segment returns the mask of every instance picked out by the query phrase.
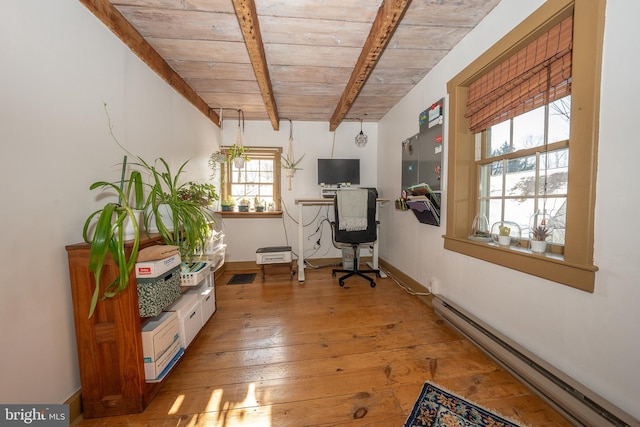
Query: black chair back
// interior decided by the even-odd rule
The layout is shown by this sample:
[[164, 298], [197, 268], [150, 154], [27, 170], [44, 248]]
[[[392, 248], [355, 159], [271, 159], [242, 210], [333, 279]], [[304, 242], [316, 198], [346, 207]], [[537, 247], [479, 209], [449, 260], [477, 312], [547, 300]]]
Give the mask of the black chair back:
[[[377, 240], [376, 206], [377, 192], [373, 189], [367, 188], [367, 229], [356, 231], [340, 230], [338, 205], [337, 200], [337, 194], [334, 198], [334, 211], [335, 215], [334, 238], [335, 242], [351, 244], [371, 243]], [[351, 190], [337, 190], [340, 191], [353, 191]]]

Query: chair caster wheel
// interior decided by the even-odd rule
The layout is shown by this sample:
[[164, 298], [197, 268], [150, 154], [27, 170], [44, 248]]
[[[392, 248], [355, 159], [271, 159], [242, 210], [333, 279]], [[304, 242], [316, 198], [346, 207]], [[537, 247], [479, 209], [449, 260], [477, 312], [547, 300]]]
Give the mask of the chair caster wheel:
[[376, 283], [375, 282], [371, 282], [371, 285], [370, 283], [371, 288], [372, 288], [376, 287]]
[[339, 284], [342, 288], [344, 285], [344, 281], [343, 280], [339, 280]]

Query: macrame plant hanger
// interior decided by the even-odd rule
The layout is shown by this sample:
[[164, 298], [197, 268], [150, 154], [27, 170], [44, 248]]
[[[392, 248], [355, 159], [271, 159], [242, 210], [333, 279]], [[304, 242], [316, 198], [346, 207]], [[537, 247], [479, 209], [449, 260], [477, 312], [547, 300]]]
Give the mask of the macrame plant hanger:
[[286, 173], [288, 181], [288, 190], [290, 191], [292, 188], [292, 178], [295, 172], [295, 165], [294, 167], [295, 160], [293, 148], [293, 143], [292, 122], [289, 118], [290, 127], [290, 131], [288, 143], [287, 160], [287, 165], [293, 167], [287, 169]]

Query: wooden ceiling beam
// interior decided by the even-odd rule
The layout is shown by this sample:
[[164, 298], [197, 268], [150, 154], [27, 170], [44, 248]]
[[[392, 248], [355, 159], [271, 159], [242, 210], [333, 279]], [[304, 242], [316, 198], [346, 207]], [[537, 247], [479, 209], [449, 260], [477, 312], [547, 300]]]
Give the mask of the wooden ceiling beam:
[[153, 48], [144, 38], [122, 15], [108, 0], [79, 0], [86, 7], [118, 37], [144, 62], [157, 74], [174, 89], [184, 97], [216, 125], [220, 127], [220, 118], [196, 92], [183, 80]]
[[257, 13], [254, 0], [232, 0], [240, 28], [242, 32], [254, 71], [262, 96], [266, 110], [274, 130], [279, 130], [279, 117], [267, 64], [266, 56], [260, 30]]
[[342, 121], [354, 102], [370, 75], [410, 4], [412, 0], [384, 0], [378, 11], [362, 50], [339, 102], [330, 120], [330, 131], [334, 131]]

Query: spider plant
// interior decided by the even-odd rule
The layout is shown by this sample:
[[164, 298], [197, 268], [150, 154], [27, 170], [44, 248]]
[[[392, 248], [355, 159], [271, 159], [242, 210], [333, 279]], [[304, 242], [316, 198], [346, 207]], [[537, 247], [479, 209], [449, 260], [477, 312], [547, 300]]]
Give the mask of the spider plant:
[[[181, 256], [185, 258], [195, 254], [206, 245], [206, 241], [210, 234], [210, 223], [214, 222], [214, 217], [195, 200], [183, 197], [191, 183], [178, 184], [188, 160], [182, 164], [174, 176], [168, 164], [163, 158], [159, 158], [153, 165], [142, 162], [142, 166], [151, 172], [151, 188], [147, 204], [149, 210], [152, 215], [145, 215], [145, 224], [149, 230], [150, 217], [153, 216], [158, 230], [167, 245], [175, 245], [180, 248]], [[163, 217], [160, 208], [165, 204], [170, 212], [170, 221]]]
[[288, 190], [292, 190], [291, 180], [297, 170], [301, 170], [298, 165], [304, 157], [304, 153], [298, 160], [294, 160], [292, 152], [286, 156], [284, 155], [281, 156], [281, 168], [285, 170], [285, 173], [288, 180]]
[[293, 171], [302, 170], [302, 168], [297, 167], [304, 157], [304, 153], [298, 160], [294, 160], [294, 159], [284, 155], [281, 156], [282, 168], [289, 171]]
[[[125, 180], [127, 158], [125, 155], [122, 167], [122, 172], [120, 184], [104, 181], [97, 181], [90, 186], [90, 190], [98, 189], [115, 191], [119, 200], [115, 202], [108, 202], [100, 209], [92, 213], [85, 222], [83, 229], [83, 239], [90, 244], [89, 269], [94, 274], [95, 282], [95, 289], [90, 303], [89, 318], [93, 315], [100, 293], [100, 282], [102, 270], [107, 256], [111, 255], [118, 269], [118, 273], [115, 279], [104, 288], [103, 298], [113, 297], [126, 288], [129, 282], [129, 277], [136, 261], [139, 245], [139, 226], [134, 209], [143, 209], [145, 204], [142, 186], [142, 178], [140, 172], [136, 170], [132, 171], [128, 180]], [[124, 233], [125, 223], [129, 219], [133, 227], [133, 243], [129, 255], [125, 249], [125, 238]], [[91, 234], [90, 229], [96, 218], [95, 228]], [[133, 207], [128, 203], [133, 195]]]

